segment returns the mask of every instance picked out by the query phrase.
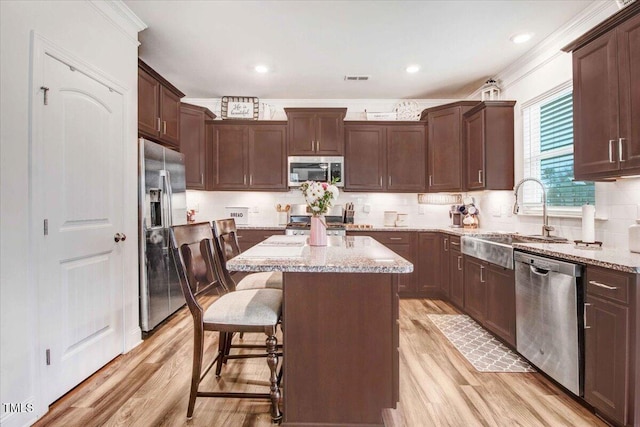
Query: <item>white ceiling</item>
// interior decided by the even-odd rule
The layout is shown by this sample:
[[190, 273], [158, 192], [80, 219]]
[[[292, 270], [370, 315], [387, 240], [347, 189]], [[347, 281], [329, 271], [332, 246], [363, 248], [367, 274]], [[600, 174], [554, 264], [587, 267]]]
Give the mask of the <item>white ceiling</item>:
[[[346, 99], [461, 98], [466, 96], [591, 4], [594, 0], [405, 1], [197, 1], [124, 0], [125, 4], [149, 26], [140, 35], [140, 57], [191, 98], [211, 98], [223, 96], [255, 96], [265, 99]], [[536, 33], [527, 44], [516, 45], [508, 40], [511, 35], [524, 31]], [[344, 82], [345, 74], [371, 75], [369, 82]], [[253, 70], [258, 63], [270, 66], [270, 73], [260, 75]], [[420, 64], [421, 71], [409, 75], [404, 69], [410, 64]]]

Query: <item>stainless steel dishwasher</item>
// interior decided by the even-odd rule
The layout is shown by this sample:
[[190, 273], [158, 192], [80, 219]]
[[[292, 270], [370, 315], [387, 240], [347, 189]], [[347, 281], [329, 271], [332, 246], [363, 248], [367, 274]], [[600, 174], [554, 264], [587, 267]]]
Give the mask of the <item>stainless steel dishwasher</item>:
[[584, 297], [581, 279], [583, 266], [516, 251], [514, 255], [516, 282], [516, 328], [517, 350], [534, 365], [576, 395], [583, 396], [584, 350]]

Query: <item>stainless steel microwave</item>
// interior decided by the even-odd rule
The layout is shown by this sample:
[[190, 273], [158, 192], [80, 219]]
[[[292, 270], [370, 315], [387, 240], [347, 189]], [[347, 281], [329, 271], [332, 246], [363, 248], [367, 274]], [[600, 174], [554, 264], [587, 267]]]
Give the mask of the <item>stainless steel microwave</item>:
[[344, 171], [344, 157], [340, 156], [330, 157], [298, 156], [288, 156], [288, 164], [289, 186], [292, 187], [300, 186], [303, 182], [309, 180], [325, 182], [337, 181], [336, 186], [341, 187], [345, 186], [343, 177]]

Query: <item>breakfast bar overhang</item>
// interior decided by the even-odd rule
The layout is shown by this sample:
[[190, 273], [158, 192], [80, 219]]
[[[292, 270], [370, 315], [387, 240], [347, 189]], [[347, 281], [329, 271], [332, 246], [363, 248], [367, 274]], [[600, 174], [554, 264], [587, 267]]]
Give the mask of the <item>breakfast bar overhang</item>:
[[382, 413], [385, 408], [395, 408], [399, 399], [399, 344], [397, 274], [413, 272], [413, 265], [370, 237], [360, 236], [330, 237], [327, 246], [317, 247], [308, 245], [306, 236], [273, 236], [228, 262], [228, 269], [234, 271], [283, 271], [283, 334], [284, 340], [283, 375], [283, 426], [342, 426], [383, 425]]

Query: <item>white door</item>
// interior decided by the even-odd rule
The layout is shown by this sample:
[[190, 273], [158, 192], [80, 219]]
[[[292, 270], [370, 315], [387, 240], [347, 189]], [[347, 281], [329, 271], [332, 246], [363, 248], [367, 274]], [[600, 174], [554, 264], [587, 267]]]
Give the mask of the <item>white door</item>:
[[123, 95], [46, 54], [43, 59], [43, 85], [34, 104], [34, 141], [33, 146], [34, 212], [42, 215], [42, 234], [34, 240], [36, 245], [40, 344], [44, 377], [42, 381], [44, 403], [50, 403], [82, 381], [123, 351], [123, 244], [136, 244], [136, 238], [116, 243], [113, 237], [123, 229], [123, 151], [124, 147], [123, 118]]

